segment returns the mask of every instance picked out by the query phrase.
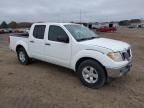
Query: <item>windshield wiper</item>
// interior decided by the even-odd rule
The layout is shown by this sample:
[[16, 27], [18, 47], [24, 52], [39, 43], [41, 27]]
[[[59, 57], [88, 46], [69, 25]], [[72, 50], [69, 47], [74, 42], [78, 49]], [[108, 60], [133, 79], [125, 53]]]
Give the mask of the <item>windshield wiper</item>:
[[98, 38], [100, 37], [91, 37], [87, 38], [83, 38], [78, 40], [79, 41], [89, 40], [93, 39]]

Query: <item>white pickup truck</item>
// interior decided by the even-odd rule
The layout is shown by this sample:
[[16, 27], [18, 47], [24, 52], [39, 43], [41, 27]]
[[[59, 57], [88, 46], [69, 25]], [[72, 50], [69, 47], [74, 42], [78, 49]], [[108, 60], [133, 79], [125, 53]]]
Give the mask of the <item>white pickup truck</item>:
[[98, 88], [103, 86], [109, 77], [110, 78], [121, 77], [129, 72], [132, 65], [132, 53], [130, 45], [124, 42], [119, 41], [105, 38], [98, 37], [94, 32], [83, 26], [78, 24], [66, 23], [37, 23], [33, 24], [30, 30], [29, 34], [19, 34], [11, 36], [10, 37], [10, 49], [16, 52], [17, 54], [18, 59], [20, 63], [26, 65], [30, 63], [32, 59], [36, 59], [44, 61], [71, 69], [76, 72], [77, 72], [80, 79], [82, 83], [83, 84], [88, 87], [93, 88]]

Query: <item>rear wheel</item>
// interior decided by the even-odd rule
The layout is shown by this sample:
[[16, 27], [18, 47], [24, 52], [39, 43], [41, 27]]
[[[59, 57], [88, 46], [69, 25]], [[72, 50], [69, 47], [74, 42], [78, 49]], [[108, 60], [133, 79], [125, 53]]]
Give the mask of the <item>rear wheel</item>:
[[102, 87], [105, 83], [106, 79], [106, 76], [104, 68], [97, 62], [94, 60], [86, 60], [80, 64], [77, 70], [78, 74], [83, 85], [84, 85], [90, 88], [98, 88]]
[[23, 49], [22, 47], [18, 49], [17, 52], [17, 56], [20, 63], [24, 65], [28, 65], [31, 61], [31, 60], [27, 54], [24, 48]]

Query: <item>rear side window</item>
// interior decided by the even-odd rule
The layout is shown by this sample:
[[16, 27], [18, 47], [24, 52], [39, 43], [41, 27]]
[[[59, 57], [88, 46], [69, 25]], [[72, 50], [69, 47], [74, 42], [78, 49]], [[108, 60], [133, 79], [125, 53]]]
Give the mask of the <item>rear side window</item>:
[[59, 40], [57, 40], [59, 36], [68, 37], [66, 33], [61, 27], [52, 25], [49, 27], [48, 40], [55, 41], [59, 42], [57, 41]]
[[36, 25], [34, 28], [33, 35], [35, 38], [40, 39], [44, 39], [44, 36], [46, 25]]

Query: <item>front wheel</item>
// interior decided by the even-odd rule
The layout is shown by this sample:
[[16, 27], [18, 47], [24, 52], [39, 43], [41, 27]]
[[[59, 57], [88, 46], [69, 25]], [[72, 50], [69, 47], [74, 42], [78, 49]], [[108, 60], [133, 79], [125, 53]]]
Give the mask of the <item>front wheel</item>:
[[105, 83], [106, 79], [106, 74], [104, 69], [99, 63], [94, 60], [86, 60], [80, 64], [77, 70], [78, 74], [83, 85], [84, 85], [90, 88], [98, 88], [102, 87]]

